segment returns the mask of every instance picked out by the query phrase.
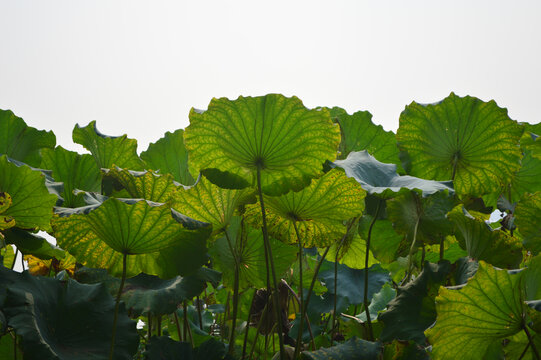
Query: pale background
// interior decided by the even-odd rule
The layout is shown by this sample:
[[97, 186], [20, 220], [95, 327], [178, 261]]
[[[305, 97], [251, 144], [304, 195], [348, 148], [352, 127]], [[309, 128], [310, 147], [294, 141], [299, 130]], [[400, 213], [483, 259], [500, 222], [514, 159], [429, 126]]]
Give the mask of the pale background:
[[441, 100], [452, 91], [461, 96], [470, 95], [486, 100], [495, 99], [500, 106], [508, 108], [512, 119], [533, 123], [541, 121], [541, 1], [414, 1], [232, 1], [152, 1], [0, 0], [0, 109], [11, 109], [32, 127], [55, 131], [58, 145], [81, 152], [83, 148], [71, 142], [71, 132], [76, 122], [83, 126], [96, 119], [100, 131], [109, 135], [126, 134], [139, 140], [139, 152], [167, 132], [187, 126], [190, 107], [205, 109], [212, 97], [236, 98], [240, 95], [261, 95], [272, 92], [299, 96], [308, 107], [340, 106], [349, 111], [368, 110], [374, 115], [373, 121], [388, 130], [397, 130], [400, 111], [413, 100], [424, 103]]

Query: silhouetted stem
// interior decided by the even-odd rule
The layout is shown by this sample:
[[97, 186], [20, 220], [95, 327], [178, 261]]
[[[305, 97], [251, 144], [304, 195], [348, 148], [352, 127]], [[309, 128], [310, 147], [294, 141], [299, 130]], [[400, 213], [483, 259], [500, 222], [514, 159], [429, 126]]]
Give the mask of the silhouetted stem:
[[536, 347], [532, 337], [527, 328], [527, 326], [528, 325], [524, 324], [522, 326], [528, 338], [530, 344], [537, 360], [541, 360], [541, 358], [537, 348]]
[[121, 282], [117, 295], [116, 299], [114, 316], [113, 323], [111, 342], [109, 360], [113, 360], [115, 342], [116, 330], [117, 321], [118, 317], [118, 313], [120, 300], [126, 277], [127, 261], [127, 253], [123, 253], [123, 266]]
[[444, 245], [445, 237], [443, 236], [441, 236], [440, 246], [439, 255], [439, 259], [440, 261], [444, 260]]
[[231, 331], [229, 342], [229, 346], [228, 353], [233, 355], [234, 349], [234, 345], [236, 321], [238, 308], [239, 279], [239, 266], [240, 266], [238, 257], [234, 249], [230, 238], [226, 228], [225, 235], [226, 239], [231, 253], [234, 259], [235, 264], [234, 275], [234, 282], [233, 305], [233, 313]]
[[374, 341], [374, 337], [369, 309], [368, 290], [368, 270], [369, 262], [370, 244], [373, 227], [377, 219], [383, 200], [378, 199], [378, 203], [375, 214], [370, 224], [367, 236], [366, 245], [365, 261], [364, 276], [364, 286], [363, 303], [367, 319], [368, 331], [368, 341]]
[[20, 252], [18, 248], [17, 249], [15, 253], [13, 261], [11, 265], [11, 269], [12, 271], [14, 267], [16, 262], [17, 257], [19, 253]]
[[244, 360], [246, 354], [246, 350], [248, 335], [250, 326], [250, 322], [252, 313], [251, 312], [254, 305], [255, 300], [257, 292], [258, 291], [254, 291], [254, 295], [253, 295], [251, 304], [249, 309], [248, 316], [245, 333], [243, 344], [243, 346], [241, 360]]
[[[280, 359], [285, 360], [285, 356], [282, 332], [283, 328], [280, 305], [278, 297], [275, 295], [278, 289], [276, 276], [272, 252], [268, 235], [266, 215], [262, 190], [261, 185], [261, 169], [258, 165], [257, 172], [257, 185], [259, 198], [261, 207], [263, 228], [262, 228], [264, 243], [267, 252], [268, 264], [270, 267], [271, 273], [272, 287], [270, 291], [273, 303], [274, 312], [278, 326], [278, 330], [280, 353]], [[269, 267], [267, 267], [267, 274], [269, 274]]]
[[177, 312], [177, 310], [175, 310], [173, 314], [174, 314], [174, 317], [177, 330], [179, 338], [179, 341], [184, 341], [183, 336], [183, 334], [181, 334], [180, 326], [178, 317]]
[[258, 325], [256, 329], [256, 333], [255, 338], [250, 351], [250, 357], [248, 358], [252, 359], [255, 348], [260, 331], [262, 323], [263, 323], [263, 319], [265, 319], [267, 312], [268, 306], [268, 302], [267, 302], [264, 307], [262, 311]]

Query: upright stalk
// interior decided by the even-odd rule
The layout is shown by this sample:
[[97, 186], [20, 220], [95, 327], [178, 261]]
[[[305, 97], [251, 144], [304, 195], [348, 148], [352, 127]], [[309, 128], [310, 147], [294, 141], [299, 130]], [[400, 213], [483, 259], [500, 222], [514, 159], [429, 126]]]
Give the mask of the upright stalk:
[[415, 225], [414, 230], [413, 238], [412, 242], [408, 256], [408, 264], [407, 269], [408, 267], [408, 273], [406, 278], [404, 282], [404, 284], [408, 282], [409, 282], [413, 268], [413, 260], [412, 262], [413, 254], [415, 249], [417, 233], [419, 222], [419, 218], [418, 218]]
[[379, 199], [377, 205], [376, 212], [370, 224], [367, 237], [366, 244], [365, 262], [364, 275], [364, 286], [363, 303], [367, 319], [368, 331], [368, 341], [374, 341], [374, 337], [369, 309], [368, 292], [368, 273], [369, 257], [371, 236], [373, 228], [379, 214], [381, 203], [385, 200]]
[[262, 190], [261, 185], [261, 166], [257, 166], [257, 181], [258, 193], [261, 207], [263, 227], [262, 228], [265, 250], [266, 248], [266, 257], [268, 258], [267, 275], [269, 278], [269, 265], [271, 271], [272, 287], [270, 291], [272, 297], [274, 312], [278, 326], [278, 330], [280, 353], [280, 359], [284, 360], [285, 356], [282, 332], [283, 328], [281, 314], [281, 310], [279, 304], [278, 297], [275, 295], [278, 288], [273, 258], [267, 228], [266, 215]]
[[439, 259], [440, 261], [444, 260], [444, 241], [445, 237], [443, 236], [441, 236], [440, 246], [439, 253]]
[[337, 248], [334, 265], [334, 294], [333, 309], [331, 325], [331, 348], [333, 345], [334, 341], [335, 329], [336, 315], [337, 297], [338, 267], [338, 261], [339, 253], [342, 244], [340, 244]]
[[225, 235], [230, 250], [234, 259], [235, 264], [234, 275], [234, 282], [233, 305], [233, 312], [231, 330], [229, 342], [229, 346], [228, 353], [233, 355], [234, 349], [235, 331], [238, 307], [239, 287], [239, 268], [240, 266], [238, 257], [236, 252], [233, 247], [233, 246], [226, 228]]
[[127, 263], [127, 258], [128, 254], [123, 252], [123, 266], [121, 282], [117, 295], [116, 299], [114, 316], [113, 323], [111, 342], [109, 360], [113, 360], [115, 341], [116, 332], [116, 328], [118, 316], [119, 304], [126, 277]]
[[244, 360], [246, 353], [246, 349], [248, 336], [249, 332], [251, 317], [252, 313], [251, 312], [254, 305], [257, 292], [258, 291], [254, 291], [254, 295], [253, 295], [251, 304], [248, 312], [248, 316], [245, 333], [243, 344], [241, 360]]
[[177, 310], [176, 309], [173, 313], [174, 315], [175, 323], [177, 331], [179, 337], [179, 341], [184, 341], [183, 336], [183, 334], [181, 334], [180, 326], [178, 317], [177, 312]]
[[14, 267], [16, 262], [17, 257], [19, 253], [20, 252], [18, 248], [17, 249], [14, 256], [13, 261], [11, 265], [11, 268], [9, 269], [13, 270]]
[[525, 333], [526, 333], [529, 343], [531, 346], [535, 356], [537, 360], [541, 360], [541, 357], [539, 352], [534, 343], [534, 341], [530, 333], [527, 328], [527, 325], [523, 322], [522, 326]]
[[190, 342], [193, 349], [194, 347], [194, 340], [192, 334], [191, 329], [188, 318], [187, 307], [187, 301], [184, 301], [183, 304], [183, 310], [184, 324], [187, 330], [187, 333], [190, 339]]
[[302, 340], [303, 327], [304, 315], [303, 286], [303, 276], [302, 267], [303, 251], [302, 240], [299, 234], [297, 226], [295, 221], [293, 221], [293, 224], [297, 239], [299, 251], [299, 275], [300, 279], [299, 282], [299, 286], [300, 294], [299, 292], [300, 310], [300, 316], [299, 323], [298, 334], [301, 334], [300, 339], [301, 341], [296, 342], [295, 347], [294, 360], [299, 352], [302, 345]]

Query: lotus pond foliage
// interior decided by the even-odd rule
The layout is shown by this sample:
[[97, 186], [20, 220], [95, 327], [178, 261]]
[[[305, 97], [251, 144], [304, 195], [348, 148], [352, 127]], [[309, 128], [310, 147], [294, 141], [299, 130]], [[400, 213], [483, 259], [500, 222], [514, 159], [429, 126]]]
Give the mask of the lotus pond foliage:
[[[0, 110], [0, 359], [208, 359], [532, 359], [541, 360], [541, 126], [514, 121], [496, 102], [452, 93], [442, 101], [428, 105], [411, 102], [400, 115], [397, 134], [374, 124], [368, 110], [349, 114], [339, 107], [307, 109], [299, 98], [279, 95], [212, 99], [206, 110], [191, 109], [189, 127], [171, 131], [138, 155], [136, 139], [100, 134], [95, 121], [73, 129], [73, 141], [89, 151], [83, 155], [60, 147], [53, 132], [35, 129], [9, 110]], [[13, 271], [19, 258], [24, 272]]]

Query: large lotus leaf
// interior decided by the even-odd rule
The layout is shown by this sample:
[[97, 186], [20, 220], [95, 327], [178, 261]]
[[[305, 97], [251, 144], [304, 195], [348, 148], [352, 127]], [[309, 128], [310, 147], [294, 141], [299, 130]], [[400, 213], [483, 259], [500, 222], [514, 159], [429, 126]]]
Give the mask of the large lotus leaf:
[[436, 311], [434, 299], [438, 293], [438, 289], [445, 281], [447, 274], [452, 270], [449, 261], [443, 261], [438, 264], [434, 264], [426, 262], [423, 270], [417, 278], [404, 286], [398, 288], [398, 296], [387, 305], [387, 310], [379, 315], [378, 321], [383, 323], [384, 326], [381, 335], [381, 340], [386, 342], [394, 339], [403, 340], [411, 340], [423, 345], [425, 344], [425, 338], [424, 331], [433, 323], [436, 318]]
[[533, 156], [541, 160], [541, 123], [536, 124], [534, 125], [526, 123], [520, 123], [525, 127], [525, 131], [521, 140], [521, 146], [531, 151]]
[[[369, 312], [371, 320], [373, 321], [377, 318], [378, 314], [386, 309], [388, 303], [395, 298], [396, 294], [396, 290], [387, 282], [378, 293], [374, 294], [370, 302], [369, 308]], [[364, 311], [357, 315], [356, 316], [365, 323], [368, 318], [365, 311]]]
[[[225, 235], [216, 240], [209, 252], [216, 264], [219, 270], [223, 271], [224, 284], [229, 287], [233, 288], [234, 280], [235, 259], [233, 251], [239, 260], [239, 282], [241, 289], [251, 285], [259, 288], [267, 286], [266, 280], [267, 274], [263, 237], [261, 230], [252, 228], [247, 226], [242, 230], [239, 217], [235, 217], [227, 231], [231, 242], [231, 248]], [[274, 263], [275, 269], [277, 276], [282, 276], [286, 271], [290, 269], [297, 256], [297, 248], [293, 246], [287, 245], [271, 237], [270, 242]]]
[[424, 196], [428, 196], [437, 192], [446, 190], [453, 194], [453, 186], [451, 181], [439, 181], [427, 180], [407, 175], [402, 177], [396, 172], [398, 167], [394, 164], [386, 164], [377, 160], [366, 151], [361, 151], [357, 152], [351, 152], [345, 160], [337, 160], [330, 166], [343, 168], [348, 176], [357, 180], [368, 193], [386, 199], [394, 197], [399, 193], [407, 192], [410, 190], [415, 190]]
[[331, 117], [334, 121], [339, 123], [341, 131], [341, 142], [339, 147], [341, 160], [346, 158], [349, 153], [353, 151], [357, 151], [366, 150], [381, 162], [388, 163], [393, 163], [400, 167], [399, 152], [396, 142], [395, 134], [391, 131], [385, 131], [381, 125], [375, 125], [372, 121], [372, 114], [367, 111], [358, 111], [350, 115], [344, 110], [338, 107], [333, 107], [330, 111]]
[[515, 209], [515, 222], [523, 238], [524, 247], [529, 250], [535, 255], [541, 252], [541, 192], [537, 192], [534, 194], [525, 195], [517, 205]]
[[[66, 282], [44, 277], [35, 277], [23, 272], [18, 281], [9, 287], [4, 309], [9, 324], [22, 339], [21, 345], [26, 359], [64, 359], [68, 360], [87, 359], [100, 359], [107, 358], [110, 348], [115, 302], [103, 285], [84, 285], [70, 279]], [[114, 359], [131, 359], [137, 350], [139, 339], [134, 322], [127, 317], [122, 306], [118, 316]]]
[[446, 216], [448, 212], [452, 210], [455, 204], [455, 199], [446, 191], [442, 191], [423, 198], [414, 192], [410, 192], [401, 194], [387, 203], [387, 212], [389, 220], [392, 221], [396, 230], [401, 233], [407, 234], [411, 242], [415, 232], [415, 228], [417, 228], [417, 244], [426, 243], [430, 244], [439, 243], [442, 237], [449, 235], [452, 231], [452, 225]]
[[137, 141], [134, 139], [130, 139], [125, 135], [115, 137], [102, 134], [96, 129], [96, 121], [92, 121], [85, 127], [81, 127], [77, 124], [73, 131], [73, 141], [81, 145], [90, 151], [96, 162], [98, 168], [110, 168], [114, 165], [133, 170], [143, 170], [143, 163], [137, 154]]
[[11, 206], [12, 202], [12, 198], [11, 197], [8, 193], [4, 192], [0, 192], [0, 231], [3, 230], [8, 229], [14, 226], [15, 225], [15, 221], [12, 216], [3, 215], [10, 206]]
[[424, 105], [413, 102], [401, 113], [397, 138], [402, 154], [407, 160], [404, 167], [411, 175], [434, 180], [453, 180], [457, 194], [478, 196], [498, 190], [500, 183], [507, 183], [514, 173], [519, 170], [521, 153], [517, 145], [524, 129], [515, 121], [510, 119], [506, 109], [498, 107], [494, 101], [484, 102], [477, 98], [468, 96], [460, 98], [452, 92], [446, 99], [434, 104]]
[[195, 186], [185, 190], [181, 189], [175, 193], [172, 206], [180, 212], [195, 219], [207, 222], [213, 225], [213, 229], [215, 233], [222, 231], [227, 227], [240, 204], [249, 193], [247, 190], [239, 190], [223, 189], [213, 184], [205, 178], [201, 177]]
[[195, 182], [188, 166], [188, 153], [185, 147], [183, 138], [184, 132], [181, 128], [172, 133], [167, 131], [164, 136], [155, 143], [149, 144], [148, 149], [142, 152], [140, 156], [148, 168], [158, 171], [163, 174], [167, 173], [172, 175], [175, 181], [179, 182], [184, 185], [191, 185]]
[[21, 161], [35, 167], [39, 167], [40, 163], [40, 150], [47, 148], [54, 148], [56, 143], [56, 137], [52, 131], [38, 130], [32, 127], [27, 126], [23, 119], [16, 116], [11, 110], [0, 110], [0, 154], [4, 154], [11, 158]]
[[27, 231], [16, 228], [12, 228], [4, 232], [6, 244], [15, 244], [18, 250], [25, 255], [33, 255], [41, 259], [50, 259], [54, 257], [59, 260], [65, 257], [65, 251], [49, 243], [45, 238]]
[[42, 160], [40, 168], [52, 170], [52, 177], [57, 181], [64, 183], [64, 189], [61, 195], [64, 200], [62, 206], [67, 207], [78, 207], [84, 205], [84, 201], [76, 196], [72, 191], [78, 189], [88, 191], [100, 191], [101, 181], [100, 173], [95, 161], [91, 155], [85, 154], [81, 155], [75, 152], [67, 150], [58, 145], [55, 149], [41, 149]]
[[[336, 288], [336, 294], [347, 299], [350, 304], [361, 304], [364, 300], [364, 274], [367, 269], [358, 270], [350, 268], [344, 265], [338, 264], [338, 274]], [[372, 298], [375, 293], [379, 292], [384, 284], [390, 281], [389, 272], [383, 269], [377, 263], [368, 269], [368, 299]], [[318, 277], [323, 280], [328, 290], [331, 294], [335, 294], [334, 288], [335, 284], [334, 277], [334, 263], [326, 261], [322, 264]]]
[[60, 246], [74, 255], [79, 262], [90, 267], [105, 268], [114, 276], [122, 273], [122, 256], [127, 253], [127, 272], [130, 277], [142, 272], [152, 275], [165, 276], [176, 276], [173, 269], [178, 265], [170, 264], [182, 253], [182, 259], [197, 261], [192, 271], [204, 263], [205, 253], [205, 240], [210, 235], [211, 227], [207, 224], [192, 219], [177, 212], [166, 205], [137, 199], [128, 199], [122, 200], [110, 198], [88, 212], [88, 207], [74, 209], [73, 215], [65, 217], [55, 217], [52, 223], [55, 236]]
[[541, 159], [533, 156], [532, 151], [524, 150], [524, 155], [521, 162], [521, 168], [513, 177], [510, 183], [511, 195], [510, 201], [517, 201], [526, 193], [533, 193], [541, 191]]
[[438, 315], [435, 326], [426, 331], [427, 338], [433, 346], [432, 355], [434, 359], [488, 359], [487, 351], [495, 351], [490, 347], [494, 344], [501, 344], [501, 340], [511, 336], [522, 330], [525, 306], [521, 298], [521, 274], [510, 274], [504, 270], [498, 270], [481, 260], [477, 274], [460, 290], [451, 290], [441, 287], [436, 302], [436, 310]]
[[[331, 245], [342, 238], [346, 231], [343, 221], [361, 215], [364, 208], [364, 198], [366, 193], [354, 180], [349, 178], [339, 169], [333, 169], [320, 178], [313, 180], [309, 186], [298, 192], [291, 192], [278, 197], [264, 196], [265, 207], [267, 214], [267, 221], [269, 233], [276, 238], [286, 243], [297, 243], [297, 238], [293, 223], [296, 223], [304, 247], [318, 246], [322, 247]], [[246, 207], [245, 218], [255, 226], [262, 226], [261, 206], [259, 202]]]
[[329, 348], [321, 348], [313, 352], [305, 351], [302, 352], [302, 359], [315, 360], [326, 360], [330, 359], [343, 360], [375, 360], [379, 359], [382, 352], [382, 344], [378, 342], [371, 342], [353, 337], [347, 341]]
[[461, 204], [452, 210], [448, 215], [449, 219], [453, 222], [457, 229], [456, 236], [462, 248], [468, 252], [468, 256], [476, 260], [484, 260], [495, 266], [512, 269], [518, 267], [522, 260], [522, 246], [517, 238], [510, 236], [509, 233], [503, 230], [494, 230], [484, 220], [473, 217]]
[[[206, 268], [200, 268], [194, 273], [185, 277], [178, 276], [172, 279], [164, 280], [157, 277], [142, 273], [132, 278], [126, 280], [122, 292], [121, 298], [125, 303], [127, 309], [131, 317], [137, 317], [143, 314], [161, 315], [172, 314], [183, 301], [190, 300], [201, 293], [205, 289], [207, 281], [211, 283], [216, 287], [220, 281], [222, 275], [214, 270]], [[120, 284], [120, 279], [110, 276], [106, 270], [83, 267], [76, 271], [74, 275], [77, 281], [87, 284], [104, 283], [107, 287], [112, 295], [117, 295]]]
[[105, 176], [113, 179], [119, 184], [121, 188], [125, 189], [131, 198], [138, 198], [161, 203], [170, 203], [177, 191], [183, 187], [180, 184], [175, 182], [170, 174], [166, 174], [162, 175], [154, 173], [150, 171], [134, 171], [116, 167], [111, 169], [102, 169]]
[[31, 229], [37, 228], [41, 230], [46, 230], [50, 229], [50, 220], [53, 214], [52, 210], [57, 200], [57, 196], [50, 194], [45, 184], [44, 175], [37, 171], [33, 171], [29, 166], [18, 166], [7, 159], [6, 155], [0, 156], [0, 192], [8, 192], [12, 199], [11, 206], [3, 212], [2, 216], [10, 216], [15, 220], [16, 226], [20, 228]]
[[[339, 263], [354, 269], [361, 269], [365, 268], [366, 248], [366, 241], [360, 237], [360, 236], [356, 230], [352, 233], [348, 234], [342, 243], [336, 242], [329, 247], [328, 253], [326, 258], [331, 261], [338, 260]], [[377, 261], [369, 250], [368, 267], [369, 267], [377, 263]], [[322, 255], [325, 250], [321, 248], [317, 251]]]
[[213, 99], [205, 112], [191, 110], [190, 115], [190, 124], [185, 131], [185, 144], [190, 153], [189, 161], [195, 170], [215, 169], [206, 175], [216, 175], [210, 180], [223, 187], [230, 179], [235, 179], [237, 188], [256, 184], [257, 169], [261, 168], [261, 182], [264, 193], [278, 195], [291, 190], [300, 190], [308, 183], [308, 179], [318, 176], [321, 172], [323, 163], [327, 160], [335, 160], [340, 137], [339, 127], [333, 124], [327, 110], [308, 110], [297, 97], [288, 98], [278, 94], [270, 94], [262, 97], [240, 97], [236, 100], [229, 100], [225, 98]]

